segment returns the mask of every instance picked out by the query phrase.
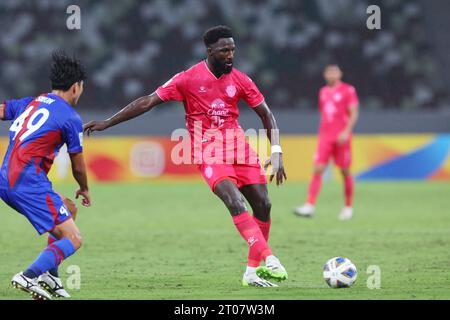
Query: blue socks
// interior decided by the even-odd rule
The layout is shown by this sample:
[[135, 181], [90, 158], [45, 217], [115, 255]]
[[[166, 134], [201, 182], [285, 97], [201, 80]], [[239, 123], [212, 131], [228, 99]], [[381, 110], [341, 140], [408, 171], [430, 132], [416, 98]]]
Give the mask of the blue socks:
[[72, 255], [76, 251], [73, 245], [70, 240], [66, 238], [62, 238], [61, 240], [56, 241], [48, 246], [37, 258], [28, 268], [24, 273], [25, 276], [31, 278], [35, 278], [39, 276], [47, 271], [57, 268], [62, 261]]
[[[59, 277], [58, 268], [59, 267], [54, 267], [56, 268], [49, 269], [48, 271], [51, 275], [55, 277]], [[59, 240], [53, 236], [49, 232], [48, 237], [48, 245], [52, 244], [56, 241]]]

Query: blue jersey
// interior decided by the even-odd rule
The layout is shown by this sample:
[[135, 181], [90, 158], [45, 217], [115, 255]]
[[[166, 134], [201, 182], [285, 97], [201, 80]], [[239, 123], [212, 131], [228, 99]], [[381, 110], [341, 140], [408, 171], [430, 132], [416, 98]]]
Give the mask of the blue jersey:
[[50, 93], [41, 95], [35, 98], [31, 97], [15, 100], [10, 100], [5, 102], [4, 120], [11, 120], [12, 124], [9, 132], [10, 142], [0, 172], [0, 188], [21, 189], [31, 189], [52, 187], [47, 175], [60, 148], [65, 142], [69, 153], [77, 153], [82, 152], [82, 143], [83, 131], [81, 118], [67, 102], [59, 96]]

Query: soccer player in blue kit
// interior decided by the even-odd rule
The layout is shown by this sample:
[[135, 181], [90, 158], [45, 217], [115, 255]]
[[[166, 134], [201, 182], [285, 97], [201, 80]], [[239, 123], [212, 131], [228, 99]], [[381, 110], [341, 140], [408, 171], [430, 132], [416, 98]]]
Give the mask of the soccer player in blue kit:
[[52, 56], [52, 63], [50, 76], [52, 92], [17, 100], [8, 100], [0, 105], [0, 119], [12, 121], [9, 133], [10, 142], [0, 172], [0, 196], [6, 204], [26, 217], [39, 234], [49, 233], [49, 244], [26, 270], [15, 275], [12, 279], [13, 286], [29, 293], [36, 299], [51, 299], [51, 295], [58, 297], [69, 297], [57, 275], [57, 269], [61, 262], [81, 247], [81, 236], [72, 216], [75, 207], [71, 201], [54, 192], [47, 175], [60, 148], [66, 143], [71, 162], [73, 176], [79, 185], [75, 198], [82, 197], [82, 205], [89, 207], [91, 203], [82, 146], [82, 120], [73, 108], [77, 103], [83, 91], [85, 72], [80, 62], [74, 58], [68, 56], [62, 51], [55, 51]]

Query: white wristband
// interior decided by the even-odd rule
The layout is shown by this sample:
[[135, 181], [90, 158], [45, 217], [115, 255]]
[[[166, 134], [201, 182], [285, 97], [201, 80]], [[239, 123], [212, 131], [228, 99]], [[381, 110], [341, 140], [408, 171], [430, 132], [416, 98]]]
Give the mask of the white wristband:
[[282, 149], [280, 145], [272, 145], [271, 147], [271, 151], [272, 155], [274, 153], [282, 153]]

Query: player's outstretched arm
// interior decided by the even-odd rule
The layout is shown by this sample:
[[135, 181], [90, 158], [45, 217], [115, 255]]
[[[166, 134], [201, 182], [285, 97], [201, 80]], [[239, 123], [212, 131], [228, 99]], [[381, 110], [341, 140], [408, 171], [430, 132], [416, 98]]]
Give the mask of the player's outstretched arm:
[[78, 153], [69, 153], [71, 161], [72, 171], [73, 176], [79, 185], [79, 189], [76, 192], [75, 198], [78, 199], [82, 195], [82, 205], [87, 207], [91, 205], [91, 198], [89, 192], [87, 176], [86, 167], [82, 151]]
[[129, 120], [138, 116], [150, 110], [155, 106], [163, 102], [156, 93], [152, 93], [152, 94], [148, 96], [144, 96], [137, 99], [132, 102], [111, 117], [105, 120], [101, 121], [91, 121], [83, 125], [83, 131], [89, 135], [95, 131], [102, 131], [119, 123]]
[[266, 169], [271, 163], [272, 167], [272, 173], [270, 177], [270, 183], [276, 174], [276, 184], [278, 185], [282, 184], [285, 179], [287, 179], [282, 158], [282, 154], [280, 142], [279, 131], [275, 118], [265, 101], [262, 102], [262, 103], [254, 108], [255, 111], [261, 119], [268, 138], [271, 143], [272, 148], [271, 157], [265, 164]]

